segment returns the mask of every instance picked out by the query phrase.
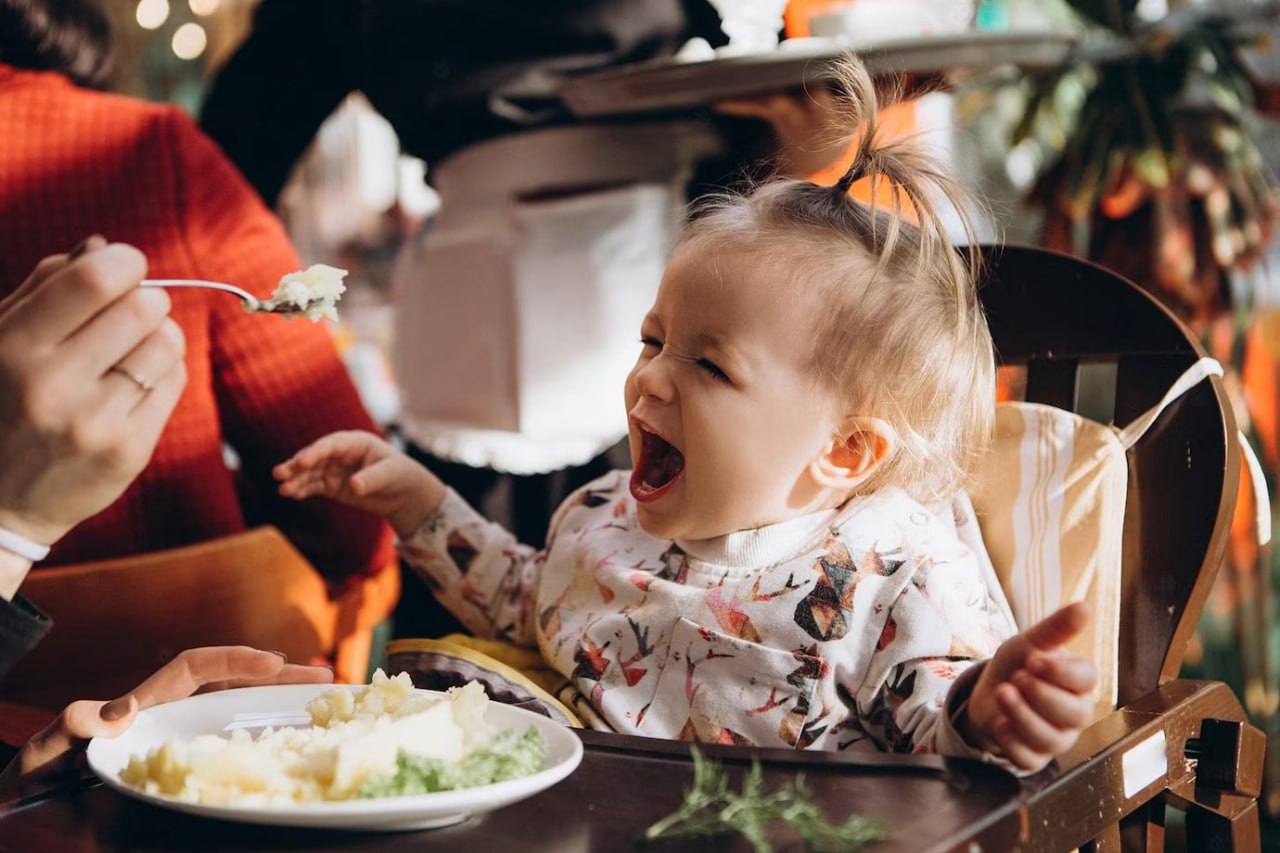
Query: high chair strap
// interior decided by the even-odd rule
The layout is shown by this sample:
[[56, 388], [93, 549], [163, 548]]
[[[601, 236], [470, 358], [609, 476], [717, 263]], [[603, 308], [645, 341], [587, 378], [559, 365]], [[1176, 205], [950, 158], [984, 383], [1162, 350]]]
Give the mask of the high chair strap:
[[1205, 357], [1198, 360], [1177, 379], [1158, 403], [1135, 419], [1119, 433], [1120, 440], [1125, 449], [1129, 449], [1140, 440], [1167, 407], [1206, 378], [1212, 376], [1223, 376], [1223, 368], [1217, 360], [1209, 357]]
[[[1203, 357], [1197, 361], [1178, 378], [1158, 403], [1119, 431], [1119, 440], [1126, 450], [1132, 448], [1145, 434], [1167, 407], [1209, 376], [1222, 376], [1224, 372], [1222, 366], [1215, 358]], [[1266, 545], [1272, 537], [1271, 511], [1268, 490], [1263, 469], [1251, 445], [1242, 432], [1237, 431], [1237, 438], [1253, 487], [1255, 498], [1259, 544]]]
[[1258, 538], [1260, 545], [1267, 545], [1272, 537], [1272, 517], [1268, 490], [1263, 469], [1258, 458], [1246, 436], [1238, 429], [1237, 436], [1253, 487], [1256, 507]]

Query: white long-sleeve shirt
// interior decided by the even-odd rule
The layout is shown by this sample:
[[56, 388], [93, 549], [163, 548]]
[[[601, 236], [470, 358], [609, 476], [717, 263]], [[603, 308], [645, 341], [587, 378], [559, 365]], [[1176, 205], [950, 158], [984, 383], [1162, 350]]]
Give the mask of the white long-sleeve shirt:
[[545, 552], [526, 547], [449, 492], [438, 511], [400, 547], [408, 560], [450, 610], [477, 634], [539, 647], [549, 664], [575, 683], [609, 727], [617, 731], [660, 737], [801, 748], [870, 748], [977, 756], [950, 724], [946, 710], [948, 691], [961, 672], [990, 654], [1012, 631], [984, 581], [978, 559], [958, 538], [953, 518], [939, 518], [899, 490], [887, 489], [843, 507], [706, 541], [656, 540], [639, 526], [628, 489], [629, 472], [615, 472], [597, 480], [565, 500], [553, 519]]

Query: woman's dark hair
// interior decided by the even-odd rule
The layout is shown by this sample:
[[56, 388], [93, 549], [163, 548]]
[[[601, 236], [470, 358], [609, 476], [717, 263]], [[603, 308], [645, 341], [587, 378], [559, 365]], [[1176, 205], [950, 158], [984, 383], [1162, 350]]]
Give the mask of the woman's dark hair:
[[0, 0], [0, 61], [19, 68], [61, 72], [78, 85], [98, 89], [108, 88], [114, 69], [111, 33], [109, 23], [97, 4], [91, 0]]

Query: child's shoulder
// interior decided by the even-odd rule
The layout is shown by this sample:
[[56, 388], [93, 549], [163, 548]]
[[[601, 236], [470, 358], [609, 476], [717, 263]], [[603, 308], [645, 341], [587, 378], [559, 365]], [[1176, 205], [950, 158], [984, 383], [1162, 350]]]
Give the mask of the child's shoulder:
[[926, 506], [900, 488], [886, 487], [871, 494], [857, 498], [842, 510], [833, 524], [840, 538], [850, 544], [881, 550], [887, 547], [919, 552], [948, 551], [956, 547], [965, 547], [958, 537], [955, 520], [950, 505]]
[[[954, 616], [974, 610], [984, 614], [1003, 614], [1004, 608], [995, 603], [999, 584], [984, 571], [985, 557], [979, 553], [981, 542], [971, 544], [960, 535], [952, 503], [942, 503], [934, 507], [926, 506], [900, 490], [886, 489], [847, 507], [833, 526], [834, 536], [823, 545], [826, 552], [847, 556], [847, 562], [861, 574], [872, 574], [894, 578], [899, 585], [908, 582], [917, 589], [927, 590], [927, 599]], [[1000, 629], [1007, 635], [1013, 632], [1006, 626]]]
[[887, 486], [872, 493], [855, 497], [841, 509], [838, 518], [840, 524], [849, 524], [868, 519], [892, 520], [896, 522], [908, 522], [918, 526], [936, 520], [937, 512], [926, 506], [899, 487]]

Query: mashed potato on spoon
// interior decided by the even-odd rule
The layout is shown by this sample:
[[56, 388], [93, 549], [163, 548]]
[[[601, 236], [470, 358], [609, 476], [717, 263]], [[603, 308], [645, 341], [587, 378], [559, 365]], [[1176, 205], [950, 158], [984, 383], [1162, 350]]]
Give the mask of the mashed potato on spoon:
[[271, 296], [252, 310], [270, 313], [293, 314], [305, 316], [315, 322], [322, 318], [337, 322], [336, 304], [346, 289], [343, 280], [349, 271], [323, 264], [314, 264], [303, 270], [283, 276]]

